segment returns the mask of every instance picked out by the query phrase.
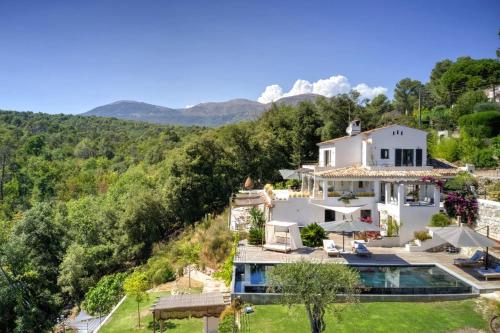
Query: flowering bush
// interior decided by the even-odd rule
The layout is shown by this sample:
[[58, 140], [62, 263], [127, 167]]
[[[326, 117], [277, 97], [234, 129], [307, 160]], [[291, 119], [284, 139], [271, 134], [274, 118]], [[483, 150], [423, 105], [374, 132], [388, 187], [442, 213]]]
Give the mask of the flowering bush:
[[365, 216], [367, 217], [362, 217], [361, 216], [360, 221], [364, 222], [369, 223], [371, 224], [373, 221], [372, 217], [370, 216]]
[[428, 176], [424, 176], [426, 177], [422, 177], [421, 180], [422, 182], [431, 183], [435, 184], [437, 186], [441, 189], [443, 188], [444, 184], [440, 179], [434, 177]]
[[450, 192], [446, 197], [444, 204], [448, 216], [453, 217], [461, 217], [462, 222], [466, 221], [470, 226], [474, 223], [476, 219], [478, 211], [478, 203], [476, 198], [472, 195], [460, 192]]

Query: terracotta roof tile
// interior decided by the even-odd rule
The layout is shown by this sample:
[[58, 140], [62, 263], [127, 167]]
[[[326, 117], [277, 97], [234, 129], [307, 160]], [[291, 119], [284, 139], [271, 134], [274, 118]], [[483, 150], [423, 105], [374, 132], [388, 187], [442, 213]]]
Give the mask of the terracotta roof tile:
[[425, 177], [439, 177], [456, 175], [458, 171], [457, 169], [434, 169], [420, 170], [413, 168], [406, 168], [402, 167], [383, 169], [370, 169], [360, 166], [353, 166], [351, 167], [335, 168], [330, 170], [318, 171], [314, 173], [317, 176], [327, 178], [346, 178], [350, 177], [363, 178], [405, 178], [413, 179]]

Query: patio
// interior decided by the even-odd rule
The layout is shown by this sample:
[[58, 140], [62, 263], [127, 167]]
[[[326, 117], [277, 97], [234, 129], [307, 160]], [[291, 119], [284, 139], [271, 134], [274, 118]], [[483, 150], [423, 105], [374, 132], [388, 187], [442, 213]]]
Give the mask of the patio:
[[[248, 246], [245, 241], [241, 241], [238, 247], [234, 262], [237, 263], [283, 263], [296, 261], [301, 259], [324, 262], [357, 264], [392, 265], [435, 264], [446, 270], [451, 272], [479, 289], [481, 293], [490, 292], [500, 290], [500, 279], [487, 281], [482, 278], [471, 268], [456, 267], [453, 263], [453, 259], [465, 257], [459, 254], [451, 254], [444, 252], [408, 252], [402, 247], [394, 247], [390, 248], [374, 247], [369, 248], [373, 253], [372, 258], [360, 257], [351, 253], [345, 253], [338, 257], [328, 257], [322, 248], [311, 248], [305, 247], [286, 254], [263, 250], [260, 246]], [[330, 234], [338, 248], [342, 243], [342, 239], [340, 235]], [[346, 238], [346, 251], [350, 246], [352, 238]]]

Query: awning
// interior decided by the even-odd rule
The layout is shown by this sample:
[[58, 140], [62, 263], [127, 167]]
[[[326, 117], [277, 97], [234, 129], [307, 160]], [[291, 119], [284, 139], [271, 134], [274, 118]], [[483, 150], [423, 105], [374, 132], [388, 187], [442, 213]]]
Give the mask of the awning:
[[477, 232], [471, 228], [466, 226], [457, 226], [453, 227], [445, 227], [438, 229], [433, 229], [433, 234], [435, 234], [439, 237], [456, 247], [494, 247], [499, 246], [497, 242]]
[[354, 232], [375, 231], [381, 231], [381, 228], [373, 224], [365, 222], [357, 221], [353, 221], [343, 220], [345, 221], [324, 222], [317, 224], [320, 226], [327, 232]]
[[329, 210], [333, 210], [343, 214], [351, 214], [357, 211], [366, 206], [367, 205], [353, 206], [335, 206], [320, 204], [312, 203], [312, 204]]
[[310, 173], [314, 170], [306, 168], [305, 168], [300, 168], [295, 170], [289, 169], [283, 169], [279, 170], [279, 172], [281, 175], [283, 179], [300, 179], [300, 175], [306, 173]]
[[290, 227], [297, 224], [298, 223], [292, 222], [276, 221], [272, 220], [274, 221], [270, 221], [267, 223], [265, 224], [272, 226], [286, 227]]

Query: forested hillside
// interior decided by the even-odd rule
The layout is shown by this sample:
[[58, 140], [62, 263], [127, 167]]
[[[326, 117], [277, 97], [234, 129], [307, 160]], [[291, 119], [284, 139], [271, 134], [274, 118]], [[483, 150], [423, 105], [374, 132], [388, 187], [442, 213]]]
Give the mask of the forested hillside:
[[[446, 61], [436, 64], [428, 84], [409, 79], [401, 80], [396, 87], [394, 102], [381, 95], [370, 101], [361, 101], [356, 93], [339, 95], [332, 98], [319, 97], [314, 103], [304, 102], [296, 106], [274, 105], [257, 120], [211, 129], [196, 127], [177, 127], [116, 120], [106, 118], [24, 113], [0, 111], [0, 269], [0, 332], [42, 332], [52, 327], [63, 309], [80, 303], [88, 290], [107, 274], [126, 271], [149, 258], [154, 243], [165, 242], [208, 214], [223, 212], [231, 193], [238, 190], [246, 177], [250, 175], [258, 185], [281, 180], [278, 173], [279, 168], [292, 168], [317, 159], [317, 142], [345, 135], [348, 119], [360, 118], [364, 130], [391, 123], [398, 123], [418, 127], [422, 109], [422, 128], [429, 130], [429, 150], [433, 155], [461, 163], [470, 162], [483, 167], [497, 167], [500, 154], [499, 122], [500, 114], [498, 103], [487, 102], [483, 87], [500, 82], [500, 66], [496, 60], [462, 58], [454, 62]], [[460, 137], [438, 140], [435, 131], [444, 129], [458, 133]]]

